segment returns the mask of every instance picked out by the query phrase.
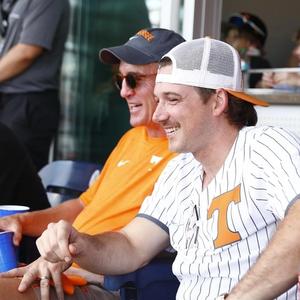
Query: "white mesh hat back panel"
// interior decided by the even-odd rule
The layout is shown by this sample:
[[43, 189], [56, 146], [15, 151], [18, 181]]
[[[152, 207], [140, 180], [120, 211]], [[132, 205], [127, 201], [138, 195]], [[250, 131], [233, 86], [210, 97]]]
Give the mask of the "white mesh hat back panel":
[[169, 57], [172, 61], [172, 74], [158, 74], [155, 82], [167, 82], [214, 89], [221, 88], [231, 89], [237, 91], [242, 91], [243, 89], [242, 78], [240, 68], [240, 61], [237, 52], [230, 46], [220, 41], [209, 39], [211, 38], [201, 38], [189, 42], [189, 48], [187, 53], [184, 43], [177, 46], [163, 57]]

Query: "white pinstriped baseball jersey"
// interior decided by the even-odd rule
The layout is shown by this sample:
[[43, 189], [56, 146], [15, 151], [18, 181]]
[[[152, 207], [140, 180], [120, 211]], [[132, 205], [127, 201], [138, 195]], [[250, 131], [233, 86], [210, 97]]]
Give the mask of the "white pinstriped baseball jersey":
[[[169, 232], [171, 244], [178, 253], [173, 266], [173, 272], [179, 279], [181, 283], [177, 294], [177, 299], [214, 299], [222, 293], [229, 292], [256, 260], [261, 251], [265, 248], [291, 201], [300, 194], [300, 145], [296, 137], [282, 129], [273, 127], [248, 127], [241, 130], [221, 169], [206, 188], [202, 190], [202, 180], [203, 170], [201, 164], [190, 154], [182, 154], [170, 161], [156, 184], [153, 194], [146, 199], [138, 216], [150, 219]], [[277, 299], [296, 299], [297, 289], [296, 286]]]

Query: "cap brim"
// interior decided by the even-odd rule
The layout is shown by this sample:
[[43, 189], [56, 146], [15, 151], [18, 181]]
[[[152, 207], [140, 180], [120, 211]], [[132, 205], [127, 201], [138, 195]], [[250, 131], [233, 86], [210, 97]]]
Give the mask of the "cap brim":
[[106, 64], [119, 64], [121, 60], [122, 61], [123, 61], [130, 64], [135, 64], [135, 65], [152, 63], [157, 61], [154, 57], [147, 55], [144, 53], [138, 50], [127, 45], [120, 45], [122, 46], [118, 46], [109, 48], [105, 48], [101, 49], [99, 53], [99, 57], [102, 62]]
[[239, 92], [228, 89], [225, 89], [227, 92], [236, 97], [242, 100], [252, 103], [252, 104], [266, 107], [269, 106], [269, 103], [265, 101], [254, 97], [243, 92]]

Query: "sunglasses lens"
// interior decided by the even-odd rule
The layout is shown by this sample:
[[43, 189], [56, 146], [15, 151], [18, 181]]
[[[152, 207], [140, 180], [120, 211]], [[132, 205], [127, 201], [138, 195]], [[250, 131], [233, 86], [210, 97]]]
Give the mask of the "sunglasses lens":
[[137, 83], [135, 76], [131, 74], [129, 74], [125, 77], [126, 81], [126, 82], [129, 88], [130, 87], [132, 89], [134, 89], [136, 87]]
[[122, 85], [124, 78], [126, 81], [126, 83], [129, 88], [132, 89], [136, 88], [137, 83], [137, 79], [136, 78], [133, 74], [129, 74], [125, 76], [123, 76], [119, 74], [115, 75], [115, 86], [120, 90], [122, 89]]
[[123, 78], [122, 76], [117, 74], [116, 76], [115, 74], [115, 85], [120, 91], [122, 87]]

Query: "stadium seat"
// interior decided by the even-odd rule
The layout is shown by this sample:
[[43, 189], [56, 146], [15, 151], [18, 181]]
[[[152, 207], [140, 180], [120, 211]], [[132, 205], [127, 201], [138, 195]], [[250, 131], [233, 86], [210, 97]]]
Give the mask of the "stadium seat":
[[101, 169], [101, 165], [94, 163], [81, 161], [63, 160], [57, 160], [50, 163], [43, 167], [39, 172], [43, 185], [47, 193], [50, 204], [54, 206], [66, 200], [77, 197], [84, 191], [88, 188], [91, 182], [99, 173]]
[[175, 255], [167, 254], [164, 251], [164, 255], [160, 255], [153, 259], [150, 263], [134, 272], [122, 275], [105, 276], [104, 283], [105, 288], [113, 291], [120, 290], [121, 300], [175, 300], [179, 282], [172, 272], [172, 265]]

